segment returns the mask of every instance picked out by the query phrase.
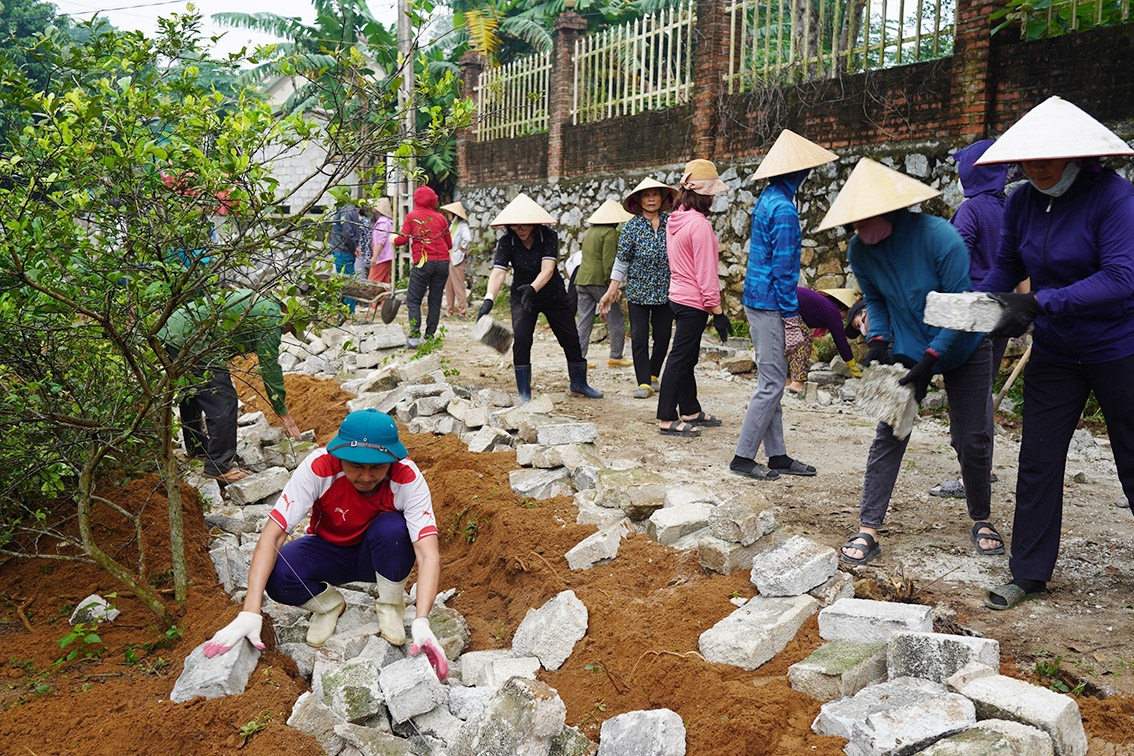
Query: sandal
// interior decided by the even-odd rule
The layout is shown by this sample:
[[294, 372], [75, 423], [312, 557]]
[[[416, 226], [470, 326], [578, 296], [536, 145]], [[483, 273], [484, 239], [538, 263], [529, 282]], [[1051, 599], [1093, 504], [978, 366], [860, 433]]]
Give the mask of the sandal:
[[[987, 596], [984, 601], [986, 607], [998, 611], [1006, 610], [1014, 608], [1023, 602], [1029, 594], [1021, 587], [1013, 583], [1009, 583], [990, 589]], [[992, 597], [998, 597], [1006, 603], [1001, 604], [994, 601]]]
[[758, 480], [774, 480], [779, 478], [779, 474], [776, 470], [771, 470], [759, 463], [752, 462], [751, 465], [739, 466], [734, 466], [730, 465], [730, 472], [743, 476]]
[[683, 418], [683, 421], [695, 426], [714, 427], [721, 426], [723, 421], [718, 417], [712, 416], [702, 411], [692, 418]]
[[[870, 533], [858, 532], [849, 538], [840, 549], [840, 560], [845, 563], [862, 566], [880, 556], [881, 550], [875, 539]], [[844, 551], [849, 548], [863, 552], [863, 556], [858, 558], [850, 556]]]
[[638, 399], [646, 399], [654, 394], [654, 390], [649, 384], [640, 384], [637, 389], [633, 393], [633, 398]]
[[[1005, 553], [1004, 542], [1003, 538], [998, 532], [992, 524], [986, 521], [978, 521], [973, 524], [970, 535], [970, 539], [973, 543], [978, 554], [985, 555], [997, 555]], [[997, 545], [990, 548], [983, 548], [979, 545], [981, 540], [988, 540], [995, 541]], [[987, 533], [980, 533], [981, 528], [991, 531]]]
[[249, 477], [249, 473], [237, 467], [233, 467], [223, 473], [217, 474], [205, 474], [205, 477], [213, 479], [222, 485], [234, 483]]
[[700, 429], [685, 421], [672, 421], [669, 427], [659, 427], [660, 434], [667, 435], [689, 437], [699, 437], [701, 433]]
[[771, 467], [770, 469], [778, 473], [801, 476], [815, 476], [817, 472], [816, 468], [791, 458], [790, 463], [787, 467]]
[[928, 493], [932, 496], [947, 498], [966, 498], [966, 494], [964, 485], [959, 478], [953, 478], [942, 482], [928, 489]]

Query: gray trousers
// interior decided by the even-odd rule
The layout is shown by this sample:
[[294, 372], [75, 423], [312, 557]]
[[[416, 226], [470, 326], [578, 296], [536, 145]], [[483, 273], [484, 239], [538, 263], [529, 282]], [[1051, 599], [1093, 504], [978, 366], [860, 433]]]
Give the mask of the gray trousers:
[[[986, 520], [990, 515], [990, 479], [993, 445], [990, 417], [992, 412], [991, 386], [992, 382], [991, 345], [986, 338], [979, 345], [967, 362], [943, 375], [948, 401], [951, 444], [956, 452], [964, 482], [969, 516], [974, 521]], [[868, 455], [860, 507], [860, 523], [864, 526], [878, 529], [883, 524], [893, 489], [909, 439], [896, 439], [889, 424], [879, 423]]]
[[754, 459], [762, 442], [768, 457], [787, 454], [783, 432], [781, 400], [786, 382], [788, 366], [785, 351], [785, 336], [783, 320], [780, 311], [758, 310], [744, 307], [754, 348], [757, 371], [757, 387], [749, 402], [734, 455], [748, 459]]
[[[576, 286], [578, 299], [576, 323], [583, 359], [587, 357], [591, 333], [598, 303], [607, 290], [606, 286], [589, 285], [585, 286]], [[623, 357], [625, 338], [625, 325], [621, 302], [616, 302], [611, 308], [606, 319], [610, 342], [610, 358], [619, 359]]]

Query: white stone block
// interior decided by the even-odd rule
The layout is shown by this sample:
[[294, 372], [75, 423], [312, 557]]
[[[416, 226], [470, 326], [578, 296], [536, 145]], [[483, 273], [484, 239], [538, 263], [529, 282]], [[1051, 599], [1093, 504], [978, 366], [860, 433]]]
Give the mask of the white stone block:
[[799, 628], [817, 609], [817, 602], [809, 596], [778, 598], [756, 596], [700, 635], [699, 650], [709, 662], [730, 664], [749, 670], [756, 669], [778, 654], [795, 635]]
[[932, 632], [932, 610], [929, 606], [850, 598], [840, 600], [819, 612], [820, 636], [825, 640], [845, 639], [861, 642], [888, 642], [890, 634], [899, 631]]
[[887, 665], [890, 678], [908, 676], [922, 678], [944, 683], [953, 675], [970, 663], [976, 662], [991, 668], [999, 668], [999, 643], [994, 639], [935, 633], [911, 632], [897, 632], [890, 635], [887, 653]]
[[829, 580], [837, 570], [838, 558], [835, 550], [800, 536], [795, 536], [756, 555], [752, 560], [751, 581], [763, 596], [795, 596], [803, 594]]
[[1087, 752], [1087, 741], [1078, 706], [1074, 698], [1011, 677], [996, 675], [982, 677], [971, 681], [961, 687], [959, 693], [974, 701], [979, 719], [1004, 719], [1030, 725], [1046, 732], [1053, 740], [1056, 756], [1084, 756]]
[[671, 545], [684, 536], [707, 527], [713, 505], [706, 502], [695, 502], [676, 506], [666, 506], [653, 512], [647, 522], [647, 535], [662, 544]]

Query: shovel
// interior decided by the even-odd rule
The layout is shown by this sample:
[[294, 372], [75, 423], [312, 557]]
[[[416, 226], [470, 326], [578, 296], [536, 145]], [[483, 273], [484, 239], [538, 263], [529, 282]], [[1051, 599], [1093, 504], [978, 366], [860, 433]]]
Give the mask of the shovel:
[[388, 324], [392, 323], [396, 317], [400, 307], [401, 301], [398, 295], [405, 293], [404, 291], [390, 292], [384, 300], [380, 312], [380, 316], [383, 323]]
[[511, 329], [486, 314], [477, 320], [471, 331], [473, 337], [500, 353], [506, 352], [512, 344], [513, 338], [513, 333]]

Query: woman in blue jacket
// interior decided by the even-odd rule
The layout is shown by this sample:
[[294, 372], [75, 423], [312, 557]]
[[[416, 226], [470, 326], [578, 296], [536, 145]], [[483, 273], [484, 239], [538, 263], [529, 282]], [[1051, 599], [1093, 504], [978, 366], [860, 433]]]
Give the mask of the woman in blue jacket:
[[1097, 157], [1134, 154], [1124, 141], [1078, 107], [1054, 96], [1021, 117], [976, 163], [1019, 163], [1029, 182], [1007, 197], [1001, 246], [994, 266], [979, 288], [991, 292], [1010, 292], [1017, 281], [1031, 277], [1031, 294], [996, 293], [1006, 312], [990, 336], [1019, 336], [1034, 322], [1032, 355], [1024, 374], [1023, 432], [1020, 451], [1010, 568], [1013, 580], [990, 591], [985, 603], [994, 610], [1016, 607], [1028, 594], [1043, 591], [1052, 575], [1059, 547], [1065, 465], [1070, 440], [1092, 390], [1103, 412], [1118, 472], [1127, 498], [1134, 500], [1134, 344], [1134, 186], [1113, 171], [1100, 167]]

